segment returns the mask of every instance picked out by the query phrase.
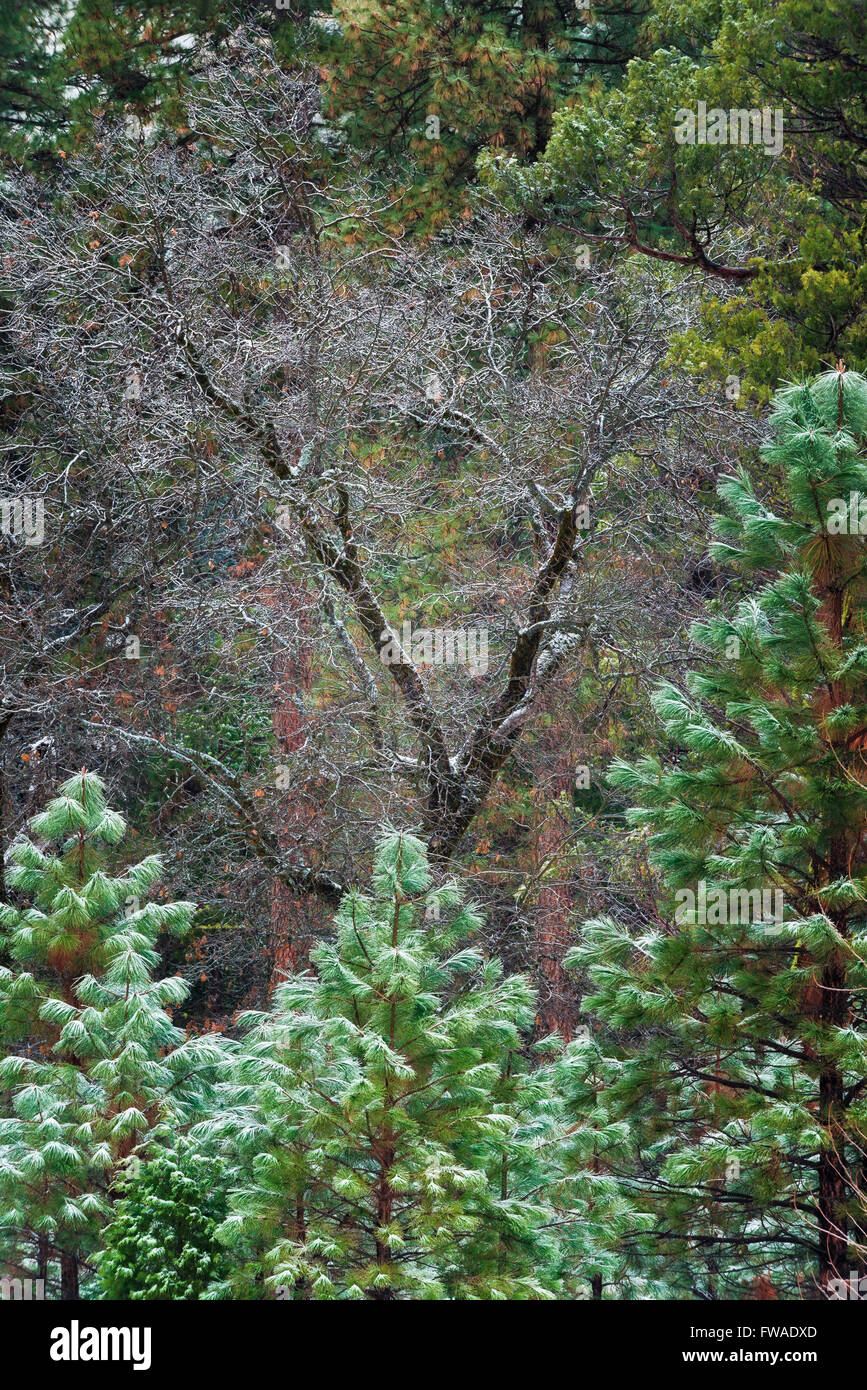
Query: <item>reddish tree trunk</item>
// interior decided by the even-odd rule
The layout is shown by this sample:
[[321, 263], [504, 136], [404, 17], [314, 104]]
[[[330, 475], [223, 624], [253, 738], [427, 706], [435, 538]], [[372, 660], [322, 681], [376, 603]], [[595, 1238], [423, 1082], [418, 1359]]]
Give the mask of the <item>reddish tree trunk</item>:
[[[277, 601], [284, 612], [296, 606], [299, 616], [299, 636], [294, 649], [279, 648], [274, 657], [275, 697], [273, 721], [277, 762], [300, 751], [305, 737], [303, 705], [312, 685], [311, 649], [305, 635], [305, 622], [298, 592], [284, 590]], [[285, 976], [305, 965], [322, 917], [322, 906], [309, 895], [301, 894], [277, 878], [272, 881], [269, 938], [270, 970], [269, 995]], [[312, 861], [316, 805], [304, 780], [296, 780], [290, 787], [284, 788], [280, 816], [276, 831], [278, 842], [289, 858], [294, 858], [299, 841], [304, 859]]]
[[556, 809], [557, 798], [565, 792], [570, 807], [573, 781], [571, 757], [560, 757], [554, 773], [537, 788], [537, 795], [542, 804], [544, 819], [536, 841], [537, 866], [551, 865], [555, 876], [551, 882], [543, 882], [538, 894], [534, 916], [535, 951], [537, 963], [538, 1025], [544, 1033], [559, 1031], [566, 1041], [571, 1039], [578, 1021], [579, 1012], [575, 981], [563, 967], [564, 956], [576, 942], [573, 918], [574, 897], [565, 851], [572, 826], [569, 814]]
[[[846, 1203], [849, 1196], [851, 1179], [846, 1156], [845, 1105], [843, 1077], [835, 1062], [823, 1059], [819, 1080], [820, 1115], [822, 1123], [831, 1141], [819, 1154], [818, 1194], [820, 1263], [820, 1283], [825, 1290], [830, 1281], [848, 1278], [848, 1223], [846, 1217]], [[826, 1024], [839, 1028], [846, 1026], [850, 1012], [850, 997], [846, 987], [847, 968], [840, 960], [833, 959], [825, 964], [821, 977], [819, 1015]]]

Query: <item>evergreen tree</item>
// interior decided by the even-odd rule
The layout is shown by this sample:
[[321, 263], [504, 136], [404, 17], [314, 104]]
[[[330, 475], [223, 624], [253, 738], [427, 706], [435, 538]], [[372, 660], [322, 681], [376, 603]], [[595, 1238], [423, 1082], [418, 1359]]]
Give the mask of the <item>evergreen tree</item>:
[[197, 1300], [209, 1284], [224, 1273], [227, 1252], [217, 1239], [216, 1230], [226, 1214], [226, 1196], [220, 1184], [221, 1166], [182, 1140], [175, 1148], [160, 1151], [130, 1177], [104, 1236], [104, 1249], [97, 1257], [102, 1296], [111, 1299], [146, 1300]]
[[[865, 105], [862, 75], [863, 9], [858, 0], [845, 0], [831, 9], [819, 0], [778, 0], [773, 6], [742, 0], [735, 5], [696, 5], [690, 0], [655, 0], [638, 36], [637, 55], [615, 83], [585, 82], [573, 100], [559, 103], [543, 157], [529, 170], [507, 152], [481, 151], [481, 174], [497, 195], [558, 232], [566, 249], [587, 239], [595, 255], [642, 253], [701, 272], [707, 280], [699, 328], [690, 327], [676, 343], [676, 359], [702, 378], [738, 375], [747, 391], [768, 402], [779, 381], [816, 373], [842, 358], [861, 371], [867, 362], [865, 299]], [[756, 112], [762, 129], [741, 134], [739, 113]]]
[[620, 1111], [611, 1101], [623, 1063], [606, 1055], [588, 1029], [560, 1051], [544, 1070], [544, 1087], [557, 1103], [548, 1107], [546, 1132], [548, 1197], [557, 1212], [565, 1266], [568, 1271], [569, 1296], [584, 1299], [660, 1299], [684, 1294], [672, 1274], [670, 1258], [660, 1262], [652, 1240], [653, 1215], [641, 1207], [620, 1177], [637, 1165], [639, 1144], [649, 1144], [659, 1112], [652, 1092], [632, 1096], [632, 1109]]
[[[745, 471], [723, 481], [719, 490], [729, 513], [720, 520], [714, 555], [754, 582], [776, 572], [729, 617], [717, 616], [697, 625], [693, 635], [707, 653], [707, 668], [688, 677], [685, 690], [664, 685], [655, 706], [678, 756], [615, 764], [610, 781], [637, 801], [630, 820], [645, 833], [668, 894], [658, 920], [637, 935], [610, 917], [588, 923], [569, 963], [590, 974], [592, 992], [585, 1003], [620, 1042], [598, 1084], [575, 1097], [576, 1123], [632, 1126], [631, 1159], [616, 1154], [612, 1166], [639, 1210], [655, 1214], [654, 1240], [662, 1259], [704, 1259], [703, 1297], [742, 1295], [755, 1280], [768, 1278], [789, 1296], [827, 1296], [865, 1255], [864, 1153], [867, 1134], [865, 999], [867, 943], [865, 812], [867, 808], [867, 660], [864, 545], [867, 489], [867, 381], [841, 369], [777, 394], [766, 461], [782, 471], [780, 508], [760, 500]], [[641, 1120], [649, 1098], [654, 1118]]]
[[63, 112], [61, 71], [51, 46], [56, 42], [58, 23], [57, 7], [48, 0], [23, 0], [17, 4], [0, 6], [0, 145], [20, 155], [29, 139], [61, 121]]
[[29, 823], [33, 835], [12, 845], [7, 883], [14, 894], [30, 900], [30, 906], [0, 905], [0, 926], [11, 968], [0, 968], [0, 1035], [8, 1048], [17, 1038], [23, 1045], [0, 1062], [0, 1086], [7, 1097], [0, 1123], [0, 1226], [3, 1264], [16, 1266], [31, 1256], [41, 1274], [50, 1257], [60, 1255], [64, 1296], [77, 1297], [77, 1260], [93, 1248], [97, 1232], [110, 1208], [110, 1188], [117, 1166], [164, 1126], [175, 1129], [201, 1111], [208, 1091], [208, 1071], [219, 1056], [215, 1045], [201, 1040], [186, 1042], [167, 1012], [186, 997], [188, 987], [180, 977], [154, 980], [156, 935], [163, 929], [186, 931], [194, 904], [142, 902], [161, 872], [159, 857], [151, 855], [114, 876], [106, 870], [106, 855], [126, 833], [123, 818], [107, 806], [103, 785], [97, 777], [84, 771], [61, 785], [60, 795]]
[[159, 116], [165, 124], [182, 121], [187, 84], [208, 51], [220, 47], [234, 26], [267, 9], [261, 5], [245, 5], [242, 0], [140, 0], [133, 6], [122, 0], [77, 0], [63, 34], [62, 57], [63, 67], [79, 93], [74, 104], [74, 115], [79, 121], [97, 110], [121, 113], [126, 110], [149, 120]]
[[[279, 989], [273, 1013], [246, 1016], [246, 1036], [221, 1118], [198, 1125], [194, 1134], [230, 1145], [239, 1175], [224, 1236], [249, 1257], [221, 1293], [252, 1295], [256, 1279], [293, 1297], [364, 1299], [545, 1298], [555, 1285], [554, 1252], [539, 1230], [546, 1209], [530, 1192], [538, 1184], [531, 1130], [524, 1124], [528, 1081], [521, 1060], [521, 1029], [532, 1024], [532, 997], [523, 977], [503, 978], [501, 966], [461, 942], [480, 922], [452, 884], [433, 891], [423, 844], [405, 833], [384, 838], [375, 857], [372, 897], [349, 891], [336, 914], [337, 939], [312, 953], [319, 975], [294, 975]], [[425, 918], [428, 910], [449, 916], [447, 925]]]
[[289, 63], [295, 51], [295, 30], [307, 7], [302, 0], [288, 13], [263, 0], [136, 0], [75, 0], [61, 7], [48, 0], [25, 0], [0, 7], [0, 150], [47, 163], [55, 146], [65, 146], [64, 154], [97, 114], [118, 117], [131, 114], [166, 127], [182, 125], [193, 84], [204, 79], [213, 53], [223, 51], [235, 32], [270, 30]]
[[359, 146], [377, 155], [410, 155], [418, 172], [403, 169], [410, 188], [400, 205], [401, 218], [410, 211], [424, 222], [441, 220], [462, 198], [479, 150], [489, 145], [531, 160], [546, 148], [554, 112], [576, 86], [580, 73], [618, 73], [632, 55], [643, 8], [640, 0], [611, 8], [586, 6], [582, 11], [570, 0], [464, 0], [459, 4], [446, 0], [342, 0], [332, 6], [332, 18], [320, 22], [327, 112]]

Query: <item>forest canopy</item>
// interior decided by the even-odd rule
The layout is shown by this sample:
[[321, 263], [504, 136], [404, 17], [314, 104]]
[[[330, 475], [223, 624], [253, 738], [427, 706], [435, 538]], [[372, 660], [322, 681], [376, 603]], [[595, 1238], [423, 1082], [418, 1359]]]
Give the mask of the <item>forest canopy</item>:
[[866, 1297], [867, 991], [867, 317], [863, 4], [556, 0], [336, 0], [326, 8], [251, 0], [26, 0], [0, 14], [0, 613], [0, 1293], [5, 1300], [812, 1302]]

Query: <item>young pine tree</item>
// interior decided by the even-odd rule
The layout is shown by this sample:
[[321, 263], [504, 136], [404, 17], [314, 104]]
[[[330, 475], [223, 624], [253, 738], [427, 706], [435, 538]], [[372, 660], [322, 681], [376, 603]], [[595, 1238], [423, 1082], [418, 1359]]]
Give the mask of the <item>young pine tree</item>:
[[160, 1151], [130, 1176], [104, 1235], [104, 1248], [97, 1257], [101, 1296], [117, 1300], [191, 1300], [200, 1298], [211, 1282], [225, 1274], [226, 1251], [217, 1238], [217, 1228], [226, 1215], [226, 1196], [221, 1184], [221, 1164], [199, 1152], [189, 1141], [181, 1141], [173, 1148]]
[[[425, 847], [411, 835], [394, 834], [383, 840], [376, 853], [372, 896], [347, 892], [336, 916], [336, 940], [312, 953], [319, 975], [295, 975], [280, 988], [271, 1014], [246, 1016], [247, 1035], [236, 1065], [223, 1117], [199, 1125], [193, 1133], [228, 1146], [238, 1175], [224, 1236], [249, 1256], [223, 1294], [255, 1296], [256, 1280], [288, 1297], [335, 1299], [546, 1298], [555, 1284], [555, 1253], [540, 1230], [547, 1210], [530, 1192], [539, 1182], [531, 1134], [525, 1126], [527, 1082], [521, 1060], [521, 1029], [533, 1023], [532, 996], [523, 977], [502, 978], [501, 966], [460, 942], [479, 924], [453, 885], [432, 892]], [[431, 919], [426, 909], [448, 916], [447, 925]]]
[[670, 892], [658, 919], [637, 936], [609, 917], [588, 924], [570, 961], [593, 981], [586, 1004], [620, 1042], [605, 1079], [578, 1097], [576, 1115], [586, 1125], [591, 1107], [603, 1127], [638, 1123], [642, 1104], [653, 1099], [653, 1128], [635, 1136], [631, 1161], [616, 1153], [610, 1166], [641, 1211], [656, 1213], [653, 1242], [663, 1261], [704, 1270], [698, 1297], [737, 1296], [768, 1276], [783, 1296], [829, 1296], [867, 1254], [867, 1033], [865, 1029], [867, 934], [867, 589], [858, 497], [867, 498], [867, 381], [842, 369], [777, 394], [765, 460], [781, 473], [775, 504], [761, 502], [743, 471], [719, 486], [729, 514], [719, 522], [714, 555], [758, 586], [733, 615], [700, 623], [693, 632], [708, 658], [682, 690], [666, 684], [655, 704], [676, 756], [615, 765], [610, 781], [638, 802], [630, 821], [649, 835], [651, 856]]
[[154, 981], [156, 935], [163, 929], [186, 930], [194, 904], [142, 902], [160, 874], [160, 860], [152, 855], [112, 876], [105, 859], [126, 833], [123, 817], [108, 808], [99, 778], [84, 771], [61, 785], [60, 795], [29, 823], [33, 835], [12, 845], [7, 883], [16, 897], [30, 900], [30, 906], [0, 905], [0, 931], [9, 967], [0, 967], [0, 1035], [6, 1055], [0, 1065], [0, 1264], [16, 1269], [33, 1267], [40, 1278], [60, 1259], [62, 1297], [78, 1297], [78, 1264], [92, 1250], [110, 1207], [110, 1187], [119, 1164], [162, 1130], [174, 1130], [202, 1111], [217, 1050], [211, 1042], [186, 1042], [166, 1011], [186, 998], [187, 985], [178, 977]]

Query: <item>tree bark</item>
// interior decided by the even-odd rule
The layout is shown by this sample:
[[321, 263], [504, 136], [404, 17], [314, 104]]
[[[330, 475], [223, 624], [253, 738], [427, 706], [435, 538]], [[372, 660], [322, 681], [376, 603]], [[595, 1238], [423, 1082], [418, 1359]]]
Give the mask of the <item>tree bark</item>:
[[[846, 1150], [847, 1139], [846, 1108], [843, 1077], [835, 1061], [820, 1057], [819, 1092], [820, 1119], [828, 1137], [818, 1159], [819, 1263], [819, 1281], [824, 1293], [831, 1280], [848, 1278], [848, 1225], [845, 1208], [851, 1185]], [[850, 995], [846, 988], [846, 964], [836, 955], [823, 966], [819, 994], [818, 1016], [828, 1028], [845, 1028], [850, 1014]], [[837, 926], [842, 935], [846, 934], [846, 924], [838, 921]]]
[[558, 1031], [567, 1043], [572, 1037], [579, 1015], [576, 982], [563, 967], [564, 957], [576, 938], [572, 921], [573, 891], [561, 854], [571, 827], [562, 817], [555, 805], [561, 792], [571, 796], [573, 777], [569, 755], [559, 759], [551, 777], [537, 787], [537, 799], [541, 804], [543, 820], [537, 837], [536, 856], [539, 866], [557, 866], [557, 878], [551, 882], [542, 882], [534, 915], [534, 933], [539, 991], [537, 1017], [539, 1028], [546, 1034]]
[[[312, 686], [311, 650], [304, 633], [303, 605], [297, 591], [283, 590], [279, 600], [282, 611], [294, 608], [298, 611], [298, 639], [294, 650], [282, 648], [274, 654], [275, 691], [273, 728], [278, 760], [301, 751], [305, 739], [303, 703]], [[279, 877], [272, 881], [269, 937], [270, 959], [269, 996], [287, 975], [306, 965], [317, 926], [322, 918], [322, 905], [311, 895], [305, 895]], [[281, 851], [289, 859], [301, 839], [309, 847], [317, 842], [312, 823], [316, 813], [316, 805], [303, 783], [296, 782], [286, 790], [276, 831], [276, 838]]]
[[61, 1301], [79, 1301], [79, 1265], [78, 1256], [69, 1252], [61, 1252], [60, 1258], [61, 1268]]

